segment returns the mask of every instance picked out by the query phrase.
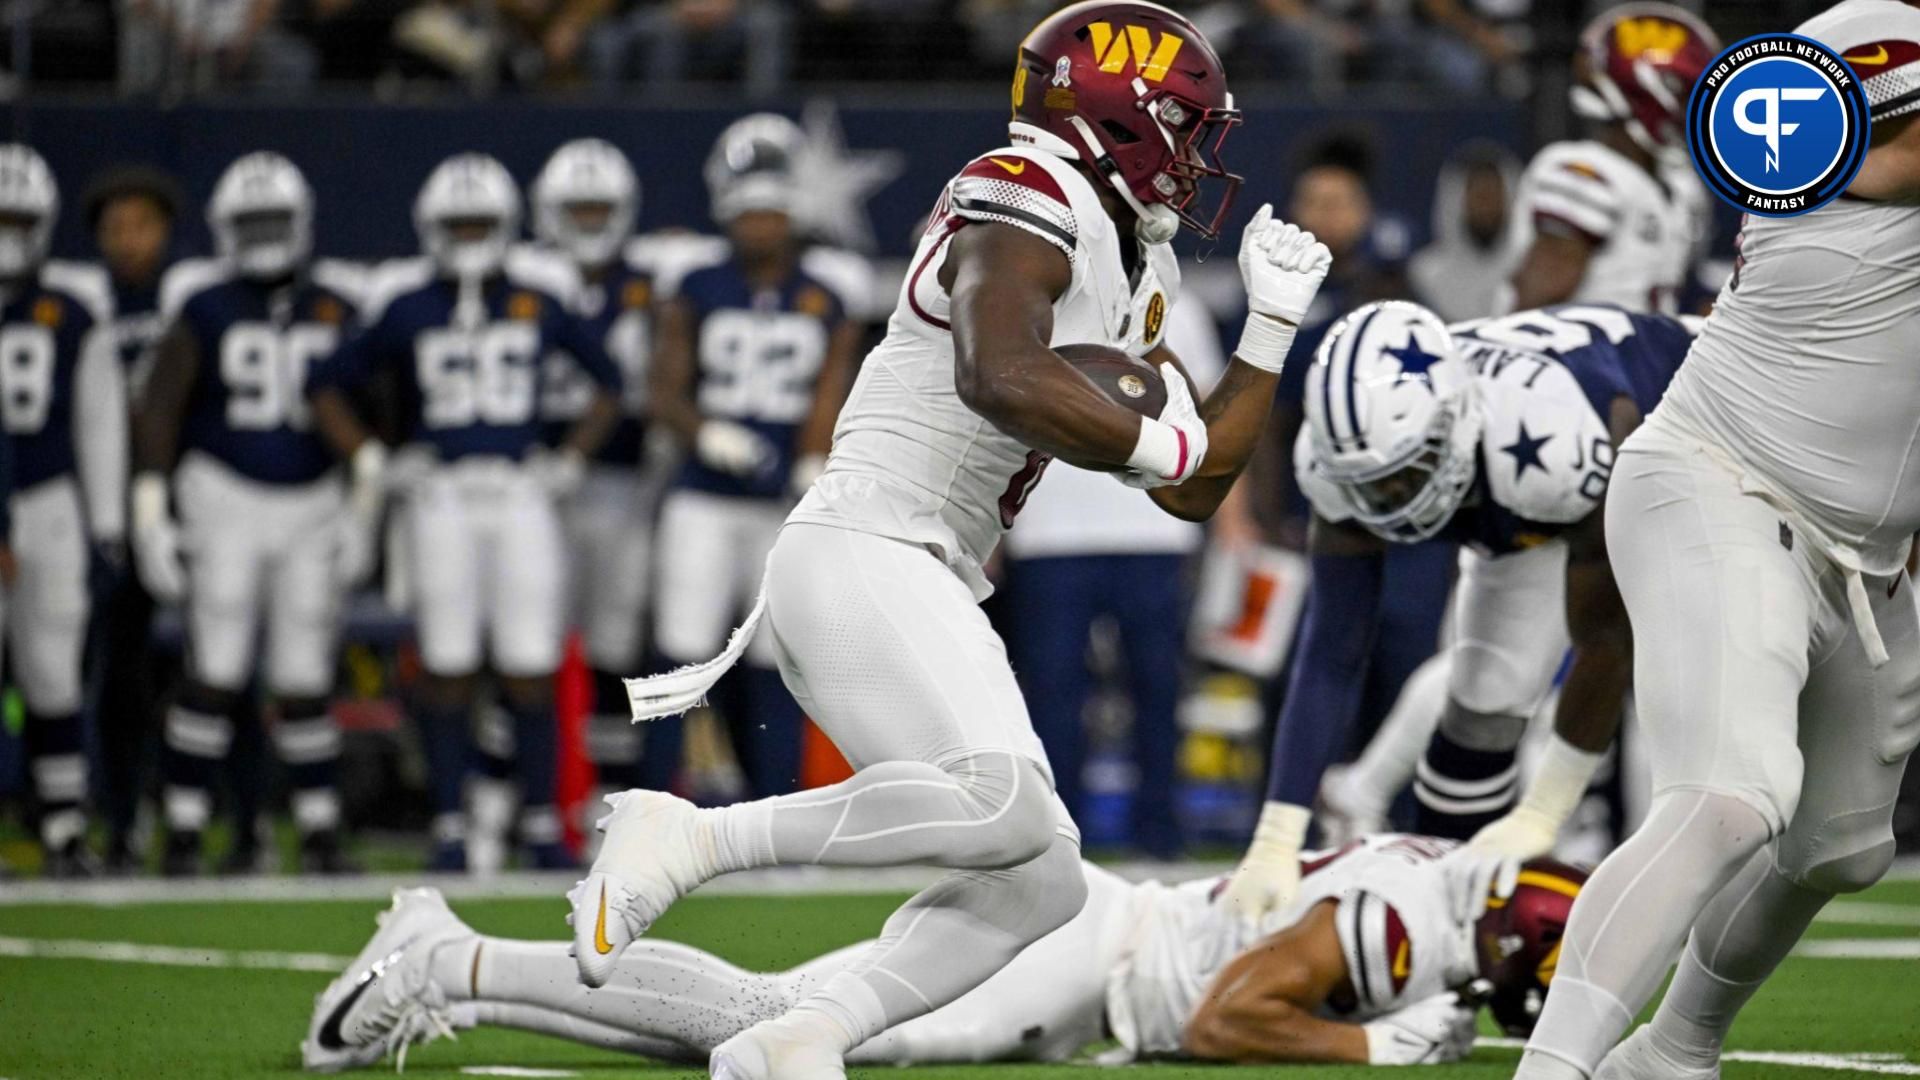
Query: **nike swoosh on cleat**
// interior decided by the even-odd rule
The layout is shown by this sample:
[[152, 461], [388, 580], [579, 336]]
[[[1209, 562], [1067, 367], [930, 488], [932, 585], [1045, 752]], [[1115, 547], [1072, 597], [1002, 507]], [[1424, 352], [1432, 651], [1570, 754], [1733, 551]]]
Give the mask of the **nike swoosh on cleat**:
[[347, 1049], [341, 1035], [341, 1024], [346, 1014], [371, 985], [377, 974], [371, 970], [362, 976], [360, 981], [329, 1015], [317, 1035], [317, 1041], [322, 1048], [332, 1051]]
[[613, 951], [613, 946], [606, 936], [606, 889], [604, 880], [600, 892], [598, 912], [595, 928], [594, 945], [597, 952], [602, 955], [607, 955]]

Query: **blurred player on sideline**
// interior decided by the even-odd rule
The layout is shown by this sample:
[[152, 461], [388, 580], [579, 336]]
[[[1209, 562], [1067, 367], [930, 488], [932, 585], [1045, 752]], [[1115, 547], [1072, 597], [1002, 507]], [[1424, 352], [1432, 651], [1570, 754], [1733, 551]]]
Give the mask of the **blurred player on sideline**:
[[[722, 133], [705, 167], [712, 211], [730, 241], [723, 259], [685, 274], [662, 306], [653, 376], [653, 405], [661, 424], [686, 441], [691, 451], [662, 507], [655, 630], [658, 650], [673, 665], [691, 664], [721, 651], [729, 628], [754, 601], [768, 553], [795, 498], [806, 490], [823, 468], [836, 416], [853, 373], [861, 333], [831, 289], [800, 267], [801, 244], [791, 214], [799, 196], [792, 164], [802, 134], [790, 120], [759, 113], [736, 121]], [[748, 649], [743, 694], [733, 695], [728, 720], [753, 795], [782, 795], [799, 787], [801, 713], [775, 668], [773, 636], [762, 633]]]
[[[578, 488], [588, 461], [619, 421], [621, 376], [605, 349], [549, 287], [529, 279], [506, 261], [520, 218], [519, 193], [503, 165], [481, 154], [461, 154], [438, 165], [420, 191], [413, 216], [426, 255], [384, 268], [358, 332], [317, 368], [309, 382], [315, 428], [351, 466], [355, 513], [374, 518], [389, 482], [405, 496], [405, 540], [424, 673], [414, 707], [428, 750], [435, 814], [433, 868], [466, 869], [464, 791], [478, 681], [490, 666], [513, 727], [521, 791], [519, 838], [531, 864], [545, 868], [571, 865], [554, 804], [557, 755], [552, 677], [562, 656], [566, 554], [555, 502]], [[597, 389], [557, 450], [542, 445], [540, 369], [547, 352], [566, 350]], [[364, 424], [350, 395], [377, 387], [399, 402], [397, 439], [407, 445], [388, 475], [386, 447]]]
[[1684, 112], [1691, 87], [1721, 47], [1716, 35], [1695, 15], [1670, 3], [1625, 3], [1601, 13], [1583, 31], [1573, 63], [1572, 109], [1595, 124], [1591, 138], [1554, 143], [1537, 152], [1518, 182], [1508, 233], [1514, 267], [1497, 312], [1530, 310], [1572, 300], [1612, 303], [1631, 310], [1673, 313], [1705, 230], [1709, 198], [1684, 154]]
[[173, 876], [197, 873], [214, 794], [235, 739], [235, 717], [257, 672], [274, 709], [273, 743], [288, 773], [303, 870], [333, 874], [354, 869], [340, 849], [341, 808], [336, 786], [341, 737], [331, 713], [341, 596], [371, 568], [371, 524], [348, 515], [344, 481], [329, 450], [312, 431], [303, 390], [309, 367], [333, 351], [353, 320], [359, 287], [350, 268], [312, 257], [313, 194], [297, 166], [277, 153], [257, 152], [233, 161], [215, 187], [206, 215], [219, 253], [215, 259], [186, 261], [169, 270], [162, 287], [163, 331], [136, 412], [134, 424], [133, 540], [137, 565], [148, 591], [161, 602], [184, 605], [187, 633], [187, 674], [164, 720], [163, 809], [167, 832], [162, 871]]
[[[531, 187], [534, 234], [579, 275], [574, 310], [620, 369], [624, 385], [621, 418], [586, 468], [580, 487], [562, 502], [562, 519], [570, 550], [569, 569], [572, 618], [582, 630], [593, 681], [594, 708], [586, 735], [588, 754], [608, 790], [648, 785], [640, 772], [643, 752], [650, 763], [646, 780], [669, 776], [678, 751], [669, 729], [644, 729], [632, 723], [621, 678], [642, 669], [647, 605], [653, 573], [655, 519], [669, 457], [650, 444], [647, 417], [648, 366], [653, 347], [651, 312], [656, 298], [653, 278], [624, 256], [638, 215], [641, 187], [627, 158], [614, 146], [596, 138], [564, 143], [549, 159]], [[550, 445], [559, 446], [591, 403], [597, 386], [569, 353], [550, 352], [543, 378], [541, 410]]]
[[[1090, 1045], [1111, 1039], [1121, 1044], [1100, 1062], [1181, 1057], [1216, 1061], [1404, 1065], [1458, 1061], [1473, 1049], [1480, 999], [1509, 1034], [1525, 1033], [1554, 976], [1553, 949], [1585, 874], [1548, 861], [1498, 867], [1506, 879], [1489, 892], [1471, 867], [1440, 860], [1453, 844], [1429, 837], [1381, 835], [1336, 851], [1309, 854], [1303, 889], [1292, 904], [1257, 926], [1236, 918], [1219, 900], [1223, 879], [1130, 883], [1094, 864], [1080, 864], [1088, 899], [1081, 912], [960, 999], [880, 1033], [854, 1050], [852, 1061], [876, 1065], [1071, 1060]], [[318, 997], [301, 1055], [309, 1070], [327, 1071], [367, 1064], [417, 1041], [481, 1025], [509, 1027], [655, 1058], [696, 1062], [727, 1037], [780, 1012], [860, 957], [873, 943], [850, 945], [783, 972], [751, 973], [703, 951], [667, 942], [639, 941], [621, 958], [619, 979], [599, 990], [579, 987], [564, 944], [480, 936], [453, 915], [436, 889], [397, 890], [379, 929], [352, 964]]]
[[[936, 201], [884, 341], [869, 354], [836, 426], [830, 460], [775, 539], [760, 600], [719, 658], [664, 677], [629, 683], [637, 717], [677, 714], [701, 699], [766, 623], [785, 684], [858, 771], [831, 787], [705, 811], [660, 792], [618, 795], [595, 869], [570, 894], [576, 965], [590, 987], [613, 978], [622, 952], [681, 895], [725, 872], [779, 863], [879, 866], [929, 862], [953, 870], [890, 918], [877, 945], [780, 1014], [715, 1047], [709, 1070], [732, 1080], [841, 1078], [844, 1054], [879, 1032], [960, 997], [1080, 911], [1086, 892], [1076, 828], [1052, 791], [1051, 776], [1001, 643], [977, 605], [991, 591], [981, 569], [1053, 456], [1114, 471], [1175, 516], [1202, 521], [1220, 505], [1259, 439], [1292, 337], [1330, 262], [1324, 246], [1261, 209], [1244, 231], [1238, 258], [1251, 309], [1235, 361], [1201, 406], [1147, 308], [1177, 300], [1178, 267], [1168, 244], [1182, 227], [1217, 236], [1237, 181], [1218, 164], [1218, 146], [1239, 118], [1217, 54], [1185, 17], [1141, 0], [1094, 1], [1053, 13], [1026, 37], [1014, 72], [1010, 145], [971, 160]], [[1121, 347], [1155, 365], [1169, 396], [1157, 419], [1118, 404], [1050, 349], [1057, 342]]]
[[[1602, 863], [1571, 917], [1555, 991], [1516, 1074], [1526, 1080], [1705, 1080], [1718, 1076], [1722, 1043], [1738, 1014], [1833, 896], [1865, 889], [1884, 876], [1895, 855], [1891, 819], [1908, 758], [1920, 738], [1920, 619], [1905, 565], [1920, 524], [1920, 381], [1911, 376], [1920, 336], [1920, 140], [1920, 9], [1890, 0], [1847, 0], [1796, 28], [1854, 64], [1871, 109], [1871, 143], [1860, 171], [1840, 199], [1801, 217], [1745, 219], [1735, 272], [1659, 408], [1620, 451], [1607, 504], [1607, 543], [1634, 629], [1636, 709], [1653, 761], [1653, 801], [1642, 827]], [[1680, 966], [1652, 1023], [1608, 1053], [1656, 991], [1677, 956]]]
[[[106, 828], [105, 866], [109, 873], [131, 873], [141, 868], [141, 854], [135, 834], [138, 806], [146, 790], [161, 727], [160, 686], [150, 635], [155, 605], [132, 564], [106, 565], [100, 589], [94, 598], [92, 645], [96, 659], [90, 678], [99, 772], [95, 786], [95, 802]], [[142, 165], [111, 168], [91, 182], [82, 201], [87, 223], [113, 289], [115, 337], [130, 400], [138, 400], [152, 356], [152, 347], [165, 328], [160, 309], [160, 284], [173, 253], [173, 236], [183, 200], [175, 181], [163, 172]]]
[[121, 559], [125, 520], [127, 411], [123, 376], [111, 331], [111, 296], [106, 275], [91, 267], [50, 261], [47, 257], [60, 203], [56, 182], [41, 155], [23, 144], [0, 144], [0, 434], [9, 444], [11, 488], [6, 517], [10, 530], [0, 600], [6, 667], [25, 705], [24, 745], [29, 783], [37, 803], [39, 837], [48, 876], [88, 876], [97, 868], [86, 846], [87, 757], [81, 715], [90, 558]]

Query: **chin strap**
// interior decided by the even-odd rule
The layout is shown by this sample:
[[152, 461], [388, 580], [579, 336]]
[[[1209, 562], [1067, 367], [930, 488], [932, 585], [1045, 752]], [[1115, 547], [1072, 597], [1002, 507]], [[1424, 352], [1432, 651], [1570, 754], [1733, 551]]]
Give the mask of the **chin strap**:
[[1110, 155], [1100, 152], [1100, 145], [1085, 120], [1077, 115], [1069, 117], [1069, 121], [1079, 133], [1091, 153], [1093, 166], [1137, 216], [1135, 235], [1140, 242], [1151, 245], [1158, 245], [1170, 242], [1178, 232], [1180, 225], [1179, 219], [1172, 209], [1160, 204], [1144, 205], [1131, 190]]

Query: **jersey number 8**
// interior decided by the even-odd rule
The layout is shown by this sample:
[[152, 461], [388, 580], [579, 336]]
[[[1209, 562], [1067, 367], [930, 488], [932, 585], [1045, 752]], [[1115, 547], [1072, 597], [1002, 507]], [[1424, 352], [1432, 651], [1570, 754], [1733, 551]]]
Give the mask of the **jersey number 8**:
[[55, 360], [55, 341], [49, 328], [35, 324], [21, 323], [0, 328], [0, 424], [8, 434], [29, 435], [38, 433], [45, 426], [53, 395], [53, 372]]

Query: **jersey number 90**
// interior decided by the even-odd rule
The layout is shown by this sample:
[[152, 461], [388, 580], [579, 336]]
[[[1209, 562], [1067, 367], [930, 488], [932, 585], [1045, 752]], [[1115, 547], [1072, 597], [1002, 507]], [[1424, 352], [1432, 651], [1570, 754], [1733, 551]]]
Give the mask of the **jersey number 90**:
[[233, 430], [264, 431], [283, 427], [302, 432], [310, 426], [304, 397], [307, 372], [313, 361], [331, 352], [339, 340], [336, 326], [309, 322], [282, 327], [269, 323], [242, 322], [231, 326], [222, 337], [219, 357], [220, 377], [226, 389], [226, 422]]

